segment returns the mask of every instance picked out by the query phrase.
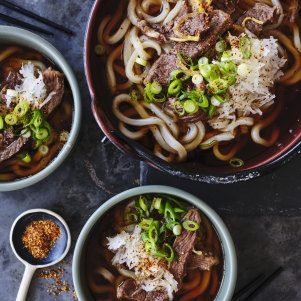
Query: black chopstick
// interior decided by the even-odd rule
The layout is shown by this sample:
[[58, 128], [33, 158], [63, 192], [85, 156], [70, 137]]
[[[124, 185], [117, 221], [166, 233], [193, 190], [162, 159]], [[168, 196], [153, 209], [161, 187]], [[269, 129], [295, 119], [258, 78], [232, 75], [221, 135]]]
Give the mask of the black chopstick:
[[17, 25], [33, 30], [47, 35], [53, 37], [54, 35], [53, 33], [43, 29], [27, 23], [14, 18], [0, 13], [0, 19], [1, 19], [10, 23]]
[[233, 295], [232, 301], [234, 301], [241, 297], [243, 295], [253, 287], [255, 287], [257, 283], [262, 281], [265, 277], [265, 275], [263, 273], [254, 278], [254, 279], [244, 286], [238, 291]]
[[41, 22], [57, 29], [66, 33], [73, 36], [74, 32], [63, 26], [49, 20], [38, 15], [15, 4], [5, 0], [1, 0], [0, 3], [0, 5], [2, 5], [6, 7], [16, 11], [22, 14], [30, 17]]
[[263, 282], [252, 291], [244, 300], [244, 301], [248, 301], [254, 298], [258, 293], [275, 279], [283, 270], [283, 268], [281, 267], [279, 267], [272, 273], [267, 277], [265, 278]]

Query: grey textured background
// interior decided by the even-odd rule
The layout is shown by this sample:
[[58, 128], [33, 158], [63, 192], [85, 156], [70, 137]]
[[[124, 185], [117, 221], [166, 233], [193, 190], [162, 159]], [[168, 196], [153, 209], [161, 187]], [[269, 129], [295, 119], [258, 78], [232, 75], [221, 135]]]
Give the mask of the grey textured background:
[[[82, 56], [85, 27], [94, 0], [15, 0], [15, 2], [44, 16], [70, 28], [76, 32], [76, 37], [71, 37], [51, 29], [55, 34], [54, 38], [45, 37], [61, 51], [74, 69], [80, 84], [83, 106], [83, 122], [81, 135], [75, 150], [62, 167], [44, 181], [26, 189], [16, 192], [0, 193], [1, 208], [0, 215], [0, 301], [10, 301], [15, 299], [23, 271], [23, 266], [14, 256], [9, 245], [9, 229], [15, 218], [25, 210], [41, 207], [56, 211], [65, 218], [70, 227], [72, 235], [72, 244], [71, 251], [62, 265], [66, 268], [64, 280], [72, 283], [71, 269], [72, 253], [78, 235], [85, 222], [98, 206], [111, 196], [126, 189], [139, 185], [139, 175], [143, 184], [167, 184], [185, 189], [201, 197], [220, 213], [231, 232], [237, 249], [239, 263], [238, 288], [262, 272], [269, 273], [280, 265], [285, 268], [284, 272], [255, 299], [259, 301], [272, 300], [286, 300], [290, 301], [301, 300], [301, 241], [301, 215], [300, 192], [301, 159], [298, 158], [280, 170], [263, 178], [256, 179], [251, 182], [224, 186], [218, 185], [214, 186], [196, 183], [192, 183], [167, 176], [136, 161], [121, 153], [111, 143], [101, 144], [102, 134], [93, 118], [90, 107], [90, 98], [85, 79]], [[34, 278], [29, 293], [27, 300], [71, 300], [70, 295], [64, 294], [55, 297], [47, 293], [46, 280]], [[0, 12], [20, 18], [18, 14], [12, 13], [0, 6]], [[21, 20], [30, 21], [22, 16]], [[32, 24], [39, 24], [30, 20]]]

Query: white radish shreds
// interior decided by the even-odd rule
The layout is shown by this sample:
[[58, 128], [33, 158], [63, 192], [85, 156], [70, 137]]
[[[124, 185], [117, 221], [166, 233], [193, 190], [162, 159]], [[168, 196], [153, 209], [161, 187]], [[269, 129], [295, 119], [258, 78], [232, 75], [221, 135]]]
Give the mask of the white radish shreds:
[[[274, 103], [275, 96], [272, 91], [276, 80], [282, 76], [281, 68], [285, 65], [286, 59], [279, 57], [277, 40], [272, 37], [265, 39], [249, 38], [251, 42], [251, 56], [249, 59], [245, 59], [242, 54], [240, 47], [240, 40], [242, 36], [238, 37], [229, 35], [233, 57], [231, 58], [237, 65], [246, 64], [249, 71], [248, 74], [244, 74], [244, 76], [236, 75], [237, 82], [228, 89], [232, 97], [229, 102], [221, 104], [217, 109], [217, 118], [220, 119], [235, 120], [242, 116], [249, 116], [257, 114], [262, 115], [262, 108]], [[214, 128], [216, 121], [214, 122], [208, 123]]]
[[173, 300], [173, 293], [177, 291], [177, 282], [172, 274], [166, 269], [166, 261], [160, 258], [153, 256], [146, 251], [141, 236], [141, 228], [136, 224], [133, 234], [123, 231], [112, 238], [108, 238], [108, 248], [116, 253], [115, 254], [112, 260], [112, 264], [117, 267], [123, 264], [127, 266], [129, 270], [133, 271], [135, 274], [135, 281], [140, 285], [142, 289], [148, 292], [153, 291], [167, 291], [170, 300]]
[[34, 66], [31, 62], [26, 63], [28, 64], [23, 64], [19, 72], [22, 76], [22, 83], [14, 88], [19, 94], [19, 101], [27, 101], [32, 107], [37, 108], [44, 100], [47, 94], [47, 90], [43, 80], [43, 76], [41, 71]]

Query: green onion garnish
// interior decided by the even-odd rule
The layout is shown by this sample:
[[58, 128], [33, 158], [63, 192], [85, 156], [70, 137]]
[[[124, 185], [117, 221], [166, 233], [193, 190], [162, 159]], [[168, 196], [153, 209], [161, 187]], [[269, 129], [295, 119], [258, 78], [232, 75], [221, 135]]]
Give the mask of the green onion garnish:
[[38, 150], [39, 152], [42, 156], [46, 156], [47, 155], [49, 151], [49, 147], [45, 145], [41, 145]]
[[176, 218], [172, 205], [168, 202], [166, 202], [165, 206], [164, 217], [167, 222], [175, 221], [176, 219]]
[[159, 232], [159, 222], [157, 221], [153, 221], [150, 225], [148, 232], [150, 241], [154, 243], [156, 243], [158, 239], [159, 235], [158, 230]]
[[180, 79], [178, 80], [185, 81], [187, 80], [191, 77], [183, 71], [184, 70], [178, 69], [173, 71], [170, 74], [171, 79], [175, 80], [176, 79]]
[[164, 243], [163, 246], [163, 251], [164, 251], [166, 255], [165, 254], [165, 259], [170, 262], [172, 262], [175, 256], [173, 248], [167, 243]]
[[217, 33], [217, 34], [219, 38], [219, 43], [220, 47], [216, 47], [216, 50], [221, 53], [222, 53], [226, 50], [226, 46], [225, 42], [220, 34], [221, 33]]
[[4, 117], [0, 116], [0, 130], [3, 129], [4, 125], [3, 118]]
[[131, 100], [135, 102], [139, 100], [141, 96], [141, 95], [138, 89], [134, 86], [133, 85], [130, 89], [129, 94], [131, 98]]
[[35, 135], [38, 140], [45, 140], [49, 135], [48, 130], [46, 128], [42, 128], [40, 129], [37, 131], [36, 131]]
[[207, 57], [201, 57], [198, 61], [199, 70], [201, 70], [202, 66], [209, 64], [209, 61]]
[[143, 218], [141, 222], [140, 221], [139, 226], [144, 230], [149, 230], [151, 223], [152, 225], [153, 219], [151, 218], [147, 219]]
[[138, 216], [137, 214], [132, 212], [129, 212], [126, 214], [126, 218], [127, 222], [137, 222], [138, 220]]
[[184, 109], [187, 113], [192, 114], [196, 113], [197, 112], [199, 108], [197, 104], [192, 100], [186, 100], [183, 105], [184, 107]]
[[237, 67], [235, 63], [231, 61], [224, 61], [222, 62], [221, 62], [219, 66], [221, 71], [227, 74], [231, 74], [233, 75], [237, 74]]
[[237, 168], [242, 167], [244, 165], [244, 161], [242, 159], [238, 158], [231, 158], [231, 160], [230, 158], [228, 162], [232, 167]]
[[246, 36], [245, 36], [241, 38], [240, 43], [240, 49], [244, 58], [247, 59], [249, 59], [251, 56], [251, 51], [252, 47], [251, 40]]
[[150, 91], [152, 94], [156, 94], [156, 95], [161, 93], [162, 92], [162, 88], [161, 84], [157, 82], [153, 82], [150, 87]]
[[14, 125], [16, 124], [18, 120], [16, 115], [13, 113], [9, 114], [8, 113], [5, 117], [5, 120], [6, 124], [10, 125]]
[[[185, 112], [183, 105], [180, 101], [176, 101], [174, 104], [174, 109], [176, 113], [180, 116], [182, 116], [186, 113]], [[180, 107], [181, 111], [179, 111], [178, 107]]]
[[209, 110], [208, 113], [209, 117], [212, 118], [215, 112], [216, 108], [214, 105], [210, 104]]
[[189, 67], [195, 66], [194, 65], [191, 57], [181, 52], [180, 53], [179, 51], [178, 56], [183, 64]]
[[195, 222], [190, 220], [188, 220], [184, 222], [183, 223], [184, 230], [185, 229], [189, 231], [195, 231], [199, 229], [199, 225]]
[[214, 95], [215, 99], [222, 103], [225, 103], [229, 101], [230, 99], [229, 95], [227, 93], [223, 93], [225, 94]]
[[173, 81], [172, 81], [169, 86], [168, 89], [168, 95], [173, 96], [177, 95], [181, 90], [183, 86], [182, 81], [178, 79], [177, 79]]
[[17, 157], [21, 159], [22, 161], [26, 163], [30, 163], [31, 161], [31, 156], [27, 153], [20, 153], [22, 154], [18, 154]]
[[29, 103], [26, 101], [20, 101], [22, 102], [18, 103], [14, 109], [13, 113], [19, 118], [23, 117], [28, 111], [29, 109]]
[[211, 65], [207, 64], [202, 66], [201, 65], [200, 71], [201, 75], [205, 78], [209, 78], [211, 74], [212, 70], [212, 69]]
[[212, 93], [215, 94], [220, 94], [226, 92], [226, 91], [230, 86], [230, 84], [228, 80], [223, 79], [219, 78], [209, 83], [207, 86]]

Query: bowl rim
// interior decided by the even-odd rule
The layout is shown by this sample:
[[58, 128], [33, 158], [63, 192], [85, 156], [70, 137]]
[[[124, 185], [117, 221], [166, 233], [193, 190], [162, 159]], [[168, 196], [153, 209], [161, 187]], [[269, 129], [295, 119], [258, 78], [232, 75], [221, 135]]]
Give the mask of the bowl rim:
[[0, 182], [0, 191], [9, 191], [21, 189], [32, 185], [44, 179], [56, 170], [63, 162], [67, 157], [73, 148], [76, 142], [79, 133], [82, 113], [80, 92], [77, 80], [73, 71], [63, 55], [50, 43], [41, 37], [27, 30], [26, 30], [11, 26], [0, 26], [0, 42], [6, 40], [17, 45], [22, 45], [35, 50], [41, 53], [55, 62], [56, 65], [61, 69], [69, 83], [72, 92], [74, 108], [72, 125], [68, 141], [60, 151], [58, 154], [44, 169], [37, 173], [28, 177], [6, 182]]
[[91, 10], [86, 29], [84, 47], [84, 65], [87, 82], [92, 99], [91, 106], [94, 117], [97, 123], [103, 132], [114, 145], [121, 151], [131, 155], [135, 158], [143, 161], [160, 170], [179, 177], [182, 178], [210, 184], [224, 184], [241, 182], [256, 178], [267, 174], [291, 161], [294, 158], [300, 153], [301, 145], [301, 133], [295, 137], [284, 147], [278, 152], [267, 159], [263, 160], [258, 164], [250, 168], [239, 171], [234, 171], [230, 173], [212, 173], [204, 174], [195, 172], [191, 172], [184, 170], [180, 167], [171, 164], [161, 165], [159, 159], [146, 157], [144, 156], [143, 152], [138, 152], [131, 147], [127, 148], [128, 144], [124, 142], [119, 138], [112, 134], [98, 114], [96, 102], [96, 95], [92, 79], [91, 61], [89, 55], [91, 52], [91, 48], [92, 30], [94, 26], [98, 15], [97, 11], [103, 0], [96, 0]]
[[236, 283], [237, 275], [237, 260], [235, 247], [228, 228], [218, 214], [212, 208], [199, 198], [183, 190], [169, 186], [157, 185], [150, 185], [148, 186], [141, 186], [124, 191], [114, 196], [108, 200], [97, 209], [87, 221], [81, 231], [77, 240], [73, 256], [72, 269], [72, 273], [74, 285], [79, 300], [87, 300], [84, 294], [84, 286], [81, 282], [80, 272], [82, 256], [85, 256], [85, 245], [93, 228], [95, 225], [107, 211], [117, 204], [129, 198], [140, 194], [151, 193], [163, 193], [179, 197], [199, 208], [209, 219], [214, 226], [218, 234], [221, 241], [224, 253], [224, 259], [225, 271], [222, 283], [218, 294], [215, 301], [230, 301], [233, 295]]

